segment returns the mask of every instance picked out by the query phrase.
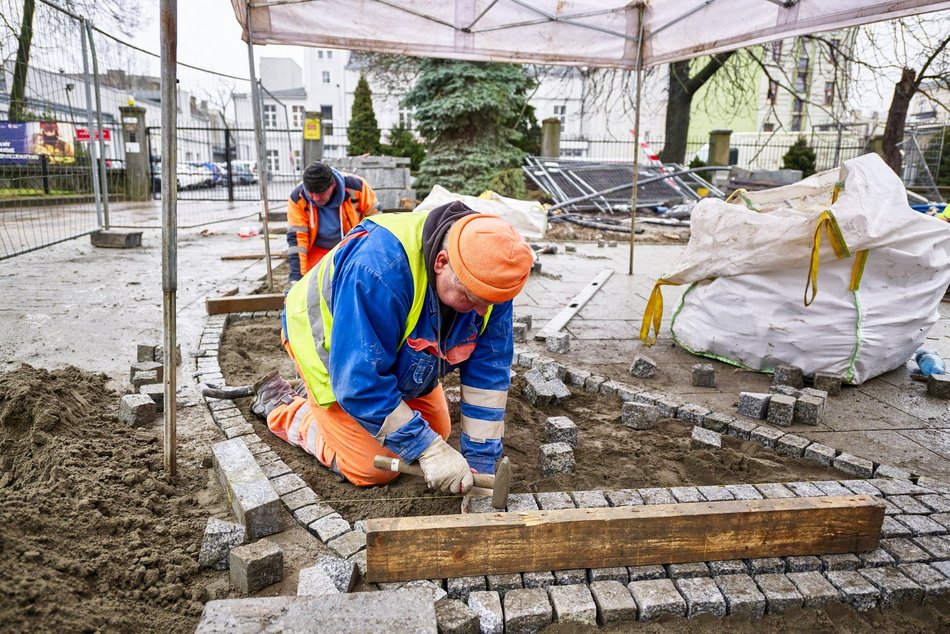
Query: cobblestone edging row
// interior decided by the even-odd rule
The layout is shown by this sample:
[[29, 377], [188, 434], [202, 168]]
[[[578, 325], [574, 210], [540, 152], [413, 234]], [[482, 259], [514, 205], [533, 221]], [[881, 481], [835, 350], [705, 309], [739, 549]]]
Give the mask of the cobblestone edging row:
[[[473, 613], [481, 619], [482, 631], [535, 631], [553, 620], [605, 623], [628, 620], [648, 620], [668, 613], [682, 616], [777, 613], [793, 606], [818, 606], [834, 599], [862, 610], [909, 601], [927, 600], [950, 590], [950, 483], [914, 474], [828, 447], [759, 423], [744, 420], [576, 369], [525, 349], [516, 349], [513, 366], [542, 369], [575, 388], [657, 406], [665, 415], [717, 432], [760, 443], [780, 452], [836, 467], [857, 477], [851, 480], [514, 494], [509, 497], [508, 512], [727, 500], [859, 494], [878, 496], [886, 507], [880, 548], [866, 553], [703, 562], [683, 564], [517, 573], [378, 585], [386, 590], [402, 587], [430, 588], [435, 599], [449, 597], [459, 604], [440, 610], [440, 628]], [[298, 522], [340, 556], [355, 563], [366, 573], [365, 529], [362, 522], [351, 524], [316, 495], [258, 436], [231, 400], [206, 399], [214, 421], [228, 439], [240, 439], [252, 454], [283, 504]], [[195, 377], [199, 382], [224, 380], [216, 356], [226, 323], [259, 317], [279, 318], [279, 311], [210, 316], [199, 341]], [[495, 512], [488, 497], [473, 501], [473, 512]]]

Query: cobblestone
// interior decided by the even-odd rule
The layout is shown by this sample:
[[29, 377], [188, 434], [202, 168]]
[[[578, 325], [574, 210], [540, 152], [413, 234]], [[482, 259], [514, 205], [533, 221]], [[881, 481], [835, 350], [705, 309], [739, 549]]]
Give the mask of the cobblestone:
[[754, 429], [750, 434], [750, 440], [759, 444], [767, 448], [774, 448], [777, 440], [784, 436], [785, 433], [768, 426], [763, 425]]
[[822, 564], [823, 571], [855, 570], [861, 567], [861, 561], [854, 553], [842, 553], [838, 554], [819, 555]]
[[537, 500], [542, 510], [555, 510], [560, 509], [575, 508], [573, 501], [567, 492], [543, 492], [537, 494]]
[[453, 599], [458, 599], [466, 602], [472, 592], [483, 591], [487, 590], [487, 583], [484, 576], [468, 576], [464, 577], [449, 578], [446, 583], [448, 596]]
[[724, 597], [713, 579], [706, 577], [700, 578], [692, 578], [678, 579], [673, 582], [675, 586], [685, 600], [687, 608], [686, 616], [692, 618], [706, 614], [717, 616], [726, 616], [726, 603]]
[[575, 491], [571, 493], [575, 503], [578, 508], [604, 508], [610, 506], [603, 491], [594, 491]]
[[764, 419], [768, 411], [771, 394], [763, 393], [740, 392], [737, 410], [740, 415], [755, 419]]
[[533, 634], [551, 623], [553, 614], [552, 607], [544, 589], [513, 589], [506, 593], [503, 599], [505, 634]]
[[887, 608], [909, 601], [920, 601], [923, 597], [923, 589], [903, 574], [895, 567], [879, 567], [881, 568], [863, 569], [858, 571], [881, 592], [880, 604], [882, 608]]
[[950, 591], [950, 580], [934, 568], [929, 565], [921, 563], [911, 563], [897, 565], [898, 570], [911, 580], [922, 588], [925, 594], [925, 600], [934, 598]]
[[627, 622], [635, 620], [637, 616], [637, 608], [632, 596], [624, 584], [614, 581], [595, 581], [590, 584], [590, 590], [597, 609], [597, 620], [600, 625], [608, 625], [614, 623]]
[[733, 559], [729, 560], [716, 560], [707, 562], [713, 576], [737, 574], [744, 574], [748, 572], [748, 568], [743, 560], [739, 559]]
[[597, 609], [588, 585], [581, 584], [563, 586], [554, 586], [547, 588], [548, 596], [552, 605], [555, 623], [571, 623], [596, 625]]
[[657, 579], [661, 579], [666, 577], [666, 571], [664, 567], [659, 565], [644, 565], [640, 566], [634, 566], [628, 567], [628, 573], [631, 581], [635, 581]]
[[480, 634], [503, 634], [505, 624], [501, 600], [497, 592], [489, 591], [472, 591], [469, 596], [467, 603], [480, 618]]
[[768, 408], [766, 417], [769, 423], [786, 427], [792, 425], [796, 401], [795, 397], [778, 394], [773, 394], [769, 400]]
[[755, 487], [749, 484], [733, 484], [731, 485], [726, 485], [726, 489], [730, 491], [730, 492], [736, 500], [747, 500], [762, 499], [762, 496]]
[[937, 559], [950, 559], [950, 537], [944, 535], [939, 536], [924, 536], [916, 538], [913, 541]]
[[652, 580], [634, 581], [627, 585], [638, 609], [638, 621], [644, 621], [652, 620], [664, 615], [685, 616], [687, 611], [686, 602], [669, 579], [656, 579]]
[[934, 521], [925, 515], [897, 515], [893, 518], [908, 527], [914, 537], [945, 534], [947, 531], [944, 526]]
[[789, 573], [795, 573], [816, 571], [820, 572], [823, 567], [821, 560], [815, 556], [791, 556], [784, 558], [786, 571]]
[[931, 555], [907, 538], [890, 538], [880, 540], [881, 547], [891, 555], [899, 563], [917, 563], [926, 562], [932, 559]]
[[789, 578], [782, 574], [760, 574], [755, 576], [755, 581], [765, 598], [768, 613], [773, 614], [781, 613], [790, 608], [801, 607], [803, 603], [803, 599], [799, 591]]
[[801, 572], [797, 573], [789, 573], [787, 576], [795, 585], [803, 597], [805, 607], [820, 607], [833, 600], [837, 600], [840, 596], [837, 590], [818, 572]]
[[780, 483], [764, 483], [754, 485], [757, 490], [767, 499], [790, 498], [797, 497], [794, 493]]
[[785, 563], [780, 557], [770, 557], [768, 558], [754, 558], [745, 560], [750, 573], [755, 576], [766, 574], [785, 573]]
[[759, 590], [752, 578], [748, 574], [720, 575], [713, 579], [722, 592], [727, 604], [727, 611], [729, 615], [738, 615], [761, 619], [765, 612], [766, 601], [764, 596]]
[[473, 634], [479, 631], [479, 615], [462, 601], [451, 599], [443, 599], [435, 603], [435, 610], [438, 633], [443, 634]]
[[866, 611], [876, 607], [880, 596], [880, 591], [863, 576], [855, 571], [830, 571], [825, 573], [825, 577], [841, 593], [845, 602], [858, 611]]
[[710, 575], [709, 569], [705, 562], [693, 562], [689, 563], [668, 564], [664, 566], [670, 579], [676, 579], [700, 577], [706, 577]]
[[808, 460], [827, 466], [831, 464], [837, 453], [835, 449], [820, 443], [812, 443], [804, 449], [803, 457]]
[[864, 567], [878, 567], [888, 565], [894, 565], [896, 562], [893, 557], [881, 548], [877, 548], [870, 551], [858, 553], [857, 554]]
[[638, 491], [643, 500], [644, 504], [648, 505], [667, 504], [674, 504], [677, 502], [668, 489], [662, 488], [645, 488]]
[[541, 572], [536, 571], [534, 572], [527, 572], [522, 574], [523, 584], [524, 588], [543, 588], [556, 585], [556, 581], [553, 573], [549, 571]]
[[490, 591], [496, 591], [503, 600], [508, 591], [522, 588], [522, 580], [521, 575], [517, 573], [507, 574], [488, 575], [486, 578], [487, 586]]
[[696, 487], [685, 487], [672, 487], [670, 491], [674, 498], [681, 503], [688, 503], [705, 501], [705, 498], [701, 495]]
[[605, 492], [605, 496], [610, 504], [615, 507], [626, 506], [631, 506], [642, 505], [643, 501], [636, 489], [620, 489]]

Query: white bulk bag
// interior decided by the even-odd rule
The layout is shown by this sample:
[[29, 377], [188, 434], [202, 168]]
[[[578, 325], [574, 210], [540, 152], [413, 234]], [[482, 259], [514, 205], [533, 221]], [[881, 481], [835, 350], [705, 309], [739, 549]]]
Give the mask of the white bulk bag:
[[453, 193], [439, 185], [435, 185], [429, 195], [413, 210], [419, 212], [427, 212], [449, 202], [459, 200], [476, 212], [498, 215], [510, 223], [526, 238], [538, 239], [544, 237], [547, 224], [547, 212], [538, 201], [527, 201], [504, 197], [492, 191], [487, 191], [478, 197]]
[[767, 373], [782, 363], [801, 367], [807, 376], [817, 371], [838, 373], [855, 385], [902, 365], [921, 344], [938, 317], [938, 305], [950, 281], [950, 226], [909, 208], [902, 182], [875, 153], [845, 162], [838, 174], [833, 169], [789, 186], [740, 195], [736, 203], [706, 199], [694, 206], [691, 222], [692, 235], [675, 271], [658, 280], [644, 319], [640, 337], [648, 339], [650, 325], [657, 329], [662, 311], [661, 285], [690, 283], [674, 313], [671, 328], [674, 341], [691, 352]]

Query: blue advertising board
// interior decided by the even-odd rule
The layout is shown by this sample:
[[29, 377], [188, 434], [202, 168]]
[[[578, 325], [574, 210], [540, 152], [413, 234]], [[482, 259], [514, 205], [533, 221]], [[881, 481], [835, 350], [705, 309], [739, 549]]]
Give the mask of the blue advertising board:
[[0, 163], [26, 163], [38, 160], [41, 155], [47, 156], [50, 163], [66, 164], [75, 163], [75, 151], [74, 146], [75, 130], [72, 124], [49, 121], [37, 122], [0, 122]]

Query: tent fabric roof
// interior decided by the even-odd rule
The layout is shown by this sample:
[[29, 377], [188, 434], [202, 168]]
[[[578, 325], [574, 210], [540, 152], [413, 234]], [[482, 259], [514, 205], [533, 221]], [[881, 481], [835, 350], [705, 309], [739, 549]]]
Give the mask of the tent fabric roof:
[[453, 0], [230, 0], [247, 39], [246, 11], [251, 7], [253, 44], [288, 44], [459, 59], [601, 67], [636, 68], [640, 10], [643, 6], [643, 67], [736, 49], [769, 41], [950, 8], [949, 0]]

